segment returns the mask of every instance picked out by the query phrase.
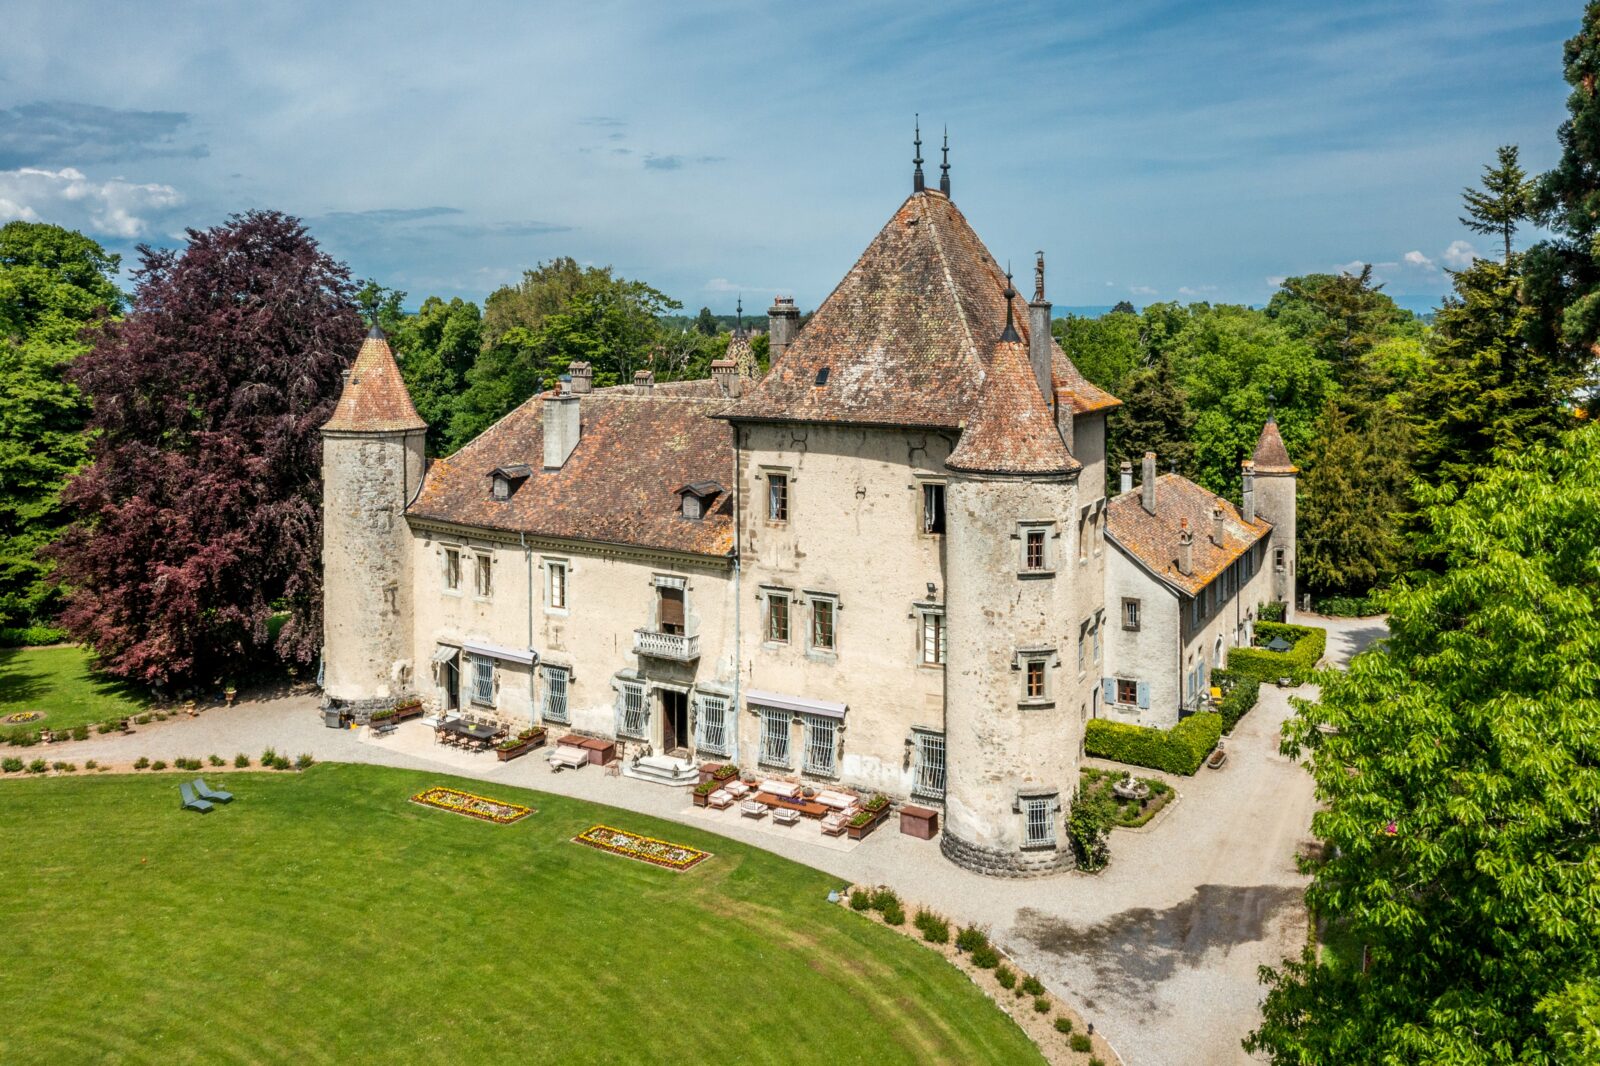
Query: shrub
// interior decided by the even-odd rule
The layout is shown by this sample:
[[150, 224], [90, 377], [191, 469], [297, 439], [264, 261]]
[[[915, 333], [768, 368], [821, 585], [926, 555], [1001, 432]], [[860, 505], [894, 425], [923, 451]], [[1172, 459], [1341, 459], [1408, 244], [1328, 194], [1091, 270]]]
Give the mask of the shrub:
[[1073, 1032], [1074, 1024], [1071, 1018], [1064, 1016], [1058, 1016], [1054, 1021], [1054, 1026], [1057, 1032], [1065, 1034]]
[[1009, 990], [1015, 987], [1017, 980], [1017, 976], [1015, 972], [1003, 964], [996, 967], [995, 972], [996, 979], [1002, 988]]
[[208, 757], [209, 764], [213, 767], [221, 767], [225, 765], [225, 760], [216, 754], [213, 754]]
[[69, 765], [66, 761], [57, 760], [51, 764], [53, 769], [57, 771], [65, 771]]
[[14, 746], [25, 747], [30, 747], [40, 742], [40, 732], [35, 729], [20, 729], [8, 732], [5, 737], [7, 743]]
[[307, 769], [314, 764], [314, 759], [312, 755], [308, 753], [301, 753], [294, 762], [297, 769], [302, 770]]
[[237, 768], [247, 768], [250, 764], [250, 759], [248, 755], [244, 753], [238, 753], [234, 759], [234, 766]]
[[1044, 987], [1037, 977], [1033, 975], [1029, 975], [1024, 980], [1021, 987], [1024, 992], [1030, 995], [1038, 996], [1044, 994]]
[[1357, 597], [1345, 596], [1332, 596], [1314, 601], [1314, 606], [1316, 613], [1327, 616], [1342, 617], [1368, 617], [1384, 613], [1383, 592], [1375, 590], [1364, 596]]
[[947, 920], [927, 910], [919, 910], [913, 923], [922, 933], [924, 940], [930, 943], [945, 944], [949, 939], [949, 924]]
[[75, 741], [80, 741], [87, 740], [89, 736], [89, 728], [87, 724], [80, 724], [72, 729], [71, 734], [71, 738]]
[[109, 722], [101, 722], [96, 725], [95, 729], [97, 734], [102, 735], [108, 734], [114, 731], [117, 727], [115, 723]]
[[988, 946], [988, 939], [986, 934], [983, 930], [976, 927], [968, 927], [959, 931], [956, 938], [955, 945], [958, 950], [971, 952]]
[[24, 763], [20, 758], [12, 757], [7, 757], [0, 761], [0, 769], [5, 773], [14, 773], [21, 772], [24, 768]]
[[291, 769], [293, 765], [291, 761], [287, 756], [281, 755], [276, 755], [272, 761], [271, 765], [274, 770], [287, 770]]
[[85, 770], [94, 770], [98, 768], [98, 764], [96, 760], [90, 759], [85, 762], [84, 767]]
[[142, 755], [134, 764], [134, 770], [142, 770], [147, 768], [151, 765], [149, 759]]
[[1082, 1053], [1086, 1053], [1091, 1050], [1092, 1042], [1088, 1035], [1081, 1033], [1074, 1033], [1069, 1040], [1069, 1045], [1074, 1052]]
[[971, 961], [974, 966], [981, 969], [994, 969], [999, 965], [1000, 961], [998, 953], [992, 946], [985, 944], [984, 946], [974, 949], [971, 955]]
[[1274, 683], [1281, 677], [1290, 677], [1297, 685], [1308, 679], [1325, 652], [1326, 646], [1326, 630], [1319, 627], [1297, 626], [1262, 621], [1255, 624], [1255, 639], [1264, 645], [1279, 635], [1294, 645], [1287, 652], [1271, 652], [1264, 647], [1236, 648], [1228, 653], [1228, 672], [1240, 676], [1254, 677], [1260, 681]]
[[167, 720], [169, 716], [166, 712], [155, 712], [154, 718], [159, 722], [163, 722]]
[[1109, 861], [1109, 834], [1117, 813], [1115, 802], [1103, 791], [1085, 792], [1081, 786], [1071, 806], [1067, 821], [1068, 834], [1079, 868], [1087, 872], [1093, 872], [1103, 869]]
[[154, 771], [160, 771], [166, 769], [167, 763], [163, 760], [157, 759], [150, 764], [150, 768]]
[[1259, 620], [1265, 622], [1282, 623], [1286, 616], [1287, 605], [1282, 602], [1269, 602], [1262, 605], [1258, 614]]
[[871, 904], [871, 897], [867, 891], [858, 888], [852, 890], [849, 897], [849, 904], [852, 909], [859, 912], [868, 910]]
[[871, 908], [880, 912], [886, 909], [891, 904], [898, 906], [900, 901], [893, 889], [886, 887], [879, 887], [873, 891], [871, 898]]
[[1258, 701], [1261, 679], [1252, 675], [1224, 670], [1213, 672], [1212, 678], [1225, 692], [1218, 709], [1222, 719], [1222, 731], [1230, 734], [1239, 720], [1255, 706]]
[[1049, 1013], [1052, 1008], [1052, 1005], [1047, 997], [1040, 996], [1035, 998], [1033, 1004], [1035, 1012], [1040, 1014]]
[[134, 720], [137, 725], [148, 725], [151, 720], [151, 715], [147, 713], [136, 716]]
[[263, 752], [260, 758], [260, 762], [263, 767], [270, 767], [274, 762], [277, 756], [275, 749], [271, 747], [267, 747]]
[[1097, 1057], [1091, 1056], [1088, 1063], [1088, 1066], [1106, 1066], [1103, 1060]]
[[65, 631], [53, 627], [36, 625], [21, 627], [0, 627], [0, 647], [20, 647], [58, 644], [66, 642], [69, 636]]
[[1085, 749], [1088, 755], [1123, 763], [1187, 775], [1193, 775], [1221, 737], [1223, 719], [1218, 714], [1207, 712], [1189, 716], [1168, 730], [1139, 726], [1103, 719], [1091, 719], [1086, 726]]
[[33, 774], [43, 774], [48, 768], [48, 764], [43, 758], [35, 759], [28, 764], [27, 771]]
[[882, 917], [887, 924], [897, 926], [902, 925], [905, 921], [905, 913], [903, 907], [897, 900], [882, 908]]

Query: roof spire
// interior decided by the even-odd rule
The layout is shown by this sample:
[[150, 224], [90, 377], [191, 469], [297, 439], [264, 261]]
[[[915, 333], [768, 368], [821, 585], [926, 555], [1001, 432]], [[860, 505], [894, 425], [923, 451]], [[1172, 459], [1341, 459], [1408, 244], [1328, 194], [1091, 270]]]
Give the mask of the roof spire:
[[1045, 293], [1045, 272], [1044, 253], [1040, 249], [1036, 254], [1035, 280], [1036, 286], [1033, 302], [1038, 305], [1046, 302]]
[[379, 325], [375, 315], [367, 335], [367, 339], [382, 340], [386, 340], [386, 335]]
[[948, 126], [944, 130], [944, 141], [942, 149], [943, 159], [941, 164], [940, 191], [949, 198], [951, 190], [949, 173], [950, 167], [948, 160]]
[[1012, 276], [1009, 261], [1006, 273], [1006, 287], [1002, 294], [1006, 300], [1006, 311], [1007, 315], [1005, 328], [999, 338], [1000, 342], [1020, 342], [1020, 337], [1014, 326], [1012, 301], [1016, 295], [1012, 282]]
[[737, 298], [736, 309], [736, 332], [742, 334], [743, 330], [742, 321], [742, 294]]
[[914, 173], [913, 182], [914, 192], [925, 191], [925, 181], [922, 166], [923, 160], [921, 156], [920, 125], [920, 114], [915, 117], [914, 158]]

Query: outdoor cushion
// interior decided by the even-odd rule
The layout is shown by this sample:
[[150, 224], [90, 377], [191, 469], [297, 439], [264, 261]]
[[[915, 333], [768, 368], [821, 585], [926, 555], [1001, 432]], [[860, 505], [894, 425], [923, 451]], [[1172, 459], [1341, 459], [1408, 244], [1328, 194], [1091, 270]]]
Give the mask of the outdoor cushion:
[[188, 783], [180, 783], [180, 792], [183, 809], [190, 809], [205, 813], [213, 809], [213, 805], [205, 800], [197, 798]]
[[760, 790], [774, 796], [791, 798], [800, 795], [800, 786], [794, 783], [770, 780], [761, 782]]
[[709, 794], [708, 801], [709, 806], [723, 810], [734, 803], [734, 796], [724, 789], [718, 789]]
[[718, 791], [724, 791], [737, 798], [741, 798], [749, 794], [751, 788], [739, 780], [733, 780], [726, 784]]
[[823, 790], [815, 797], [815, 801], [826, 806], [839, 810], [844, 810], [852, 806], [857, 802], [855, 796], [832, 790]]
[[231, 802], [233, 797], [231, 793], [224, 791], [209, 789], [202, 779], [197, 778], [193, 783], [196, 793], [202, 798], [209, 801], [225, 803]]
[[589, 762], [588, 752], [584, 749], [568, 745], [558, 745], [548, 757], [550, 764], [576, 768]]

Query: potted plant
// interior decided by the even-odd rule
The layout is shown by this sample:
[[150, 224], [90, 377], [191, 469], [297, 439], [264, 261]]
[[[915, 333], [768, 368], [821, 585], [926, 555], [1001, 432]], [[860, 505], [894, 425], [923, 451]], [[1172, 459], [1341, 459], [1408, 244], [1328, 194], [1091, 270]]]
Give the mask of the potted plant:
[[884, 821], [890, 812], [891, 806], [887, 797], [880, 793], [868, 799], [851, 818], [847, 825], [847, 832], [850, 839], [861, 840]]
[[706, 780], [696, 785], [692, 793], [693, 806], [704, 807], [708, 806], [709, 795], [720, 787], [719, 783], [714, 780]]
[[541, 726], [534, 726], [502, 741], [496, 747], [497, 760], [504, 762], [520, 756], [544, 744], [546, 737], [546, 730]]
[[226, 685], [224, 692], [225, 706], [232, 707], [237, 697], [237, 688], [235, 684], [231, 682]]

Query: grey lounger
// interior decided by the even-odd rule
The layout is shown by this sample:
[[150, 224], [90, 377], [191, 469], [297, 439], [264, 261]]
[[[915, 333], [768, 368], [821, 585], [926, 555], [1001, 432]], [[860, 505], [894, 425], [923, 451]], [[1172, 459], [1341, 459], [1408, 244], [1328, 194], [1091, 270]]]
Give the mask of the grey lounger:
[[196, 797], [189, 783], [180, 783], [180, 789], [183, 809], [197, 811], [203, 813], [210, 812], [214, 808], [210, 802]]
[[229, 803], [234, 798], [230, 792], [210, 789], [202, 779], [197, 778], [193, 783], [194, 790], [202, 799], [216, 803]]

